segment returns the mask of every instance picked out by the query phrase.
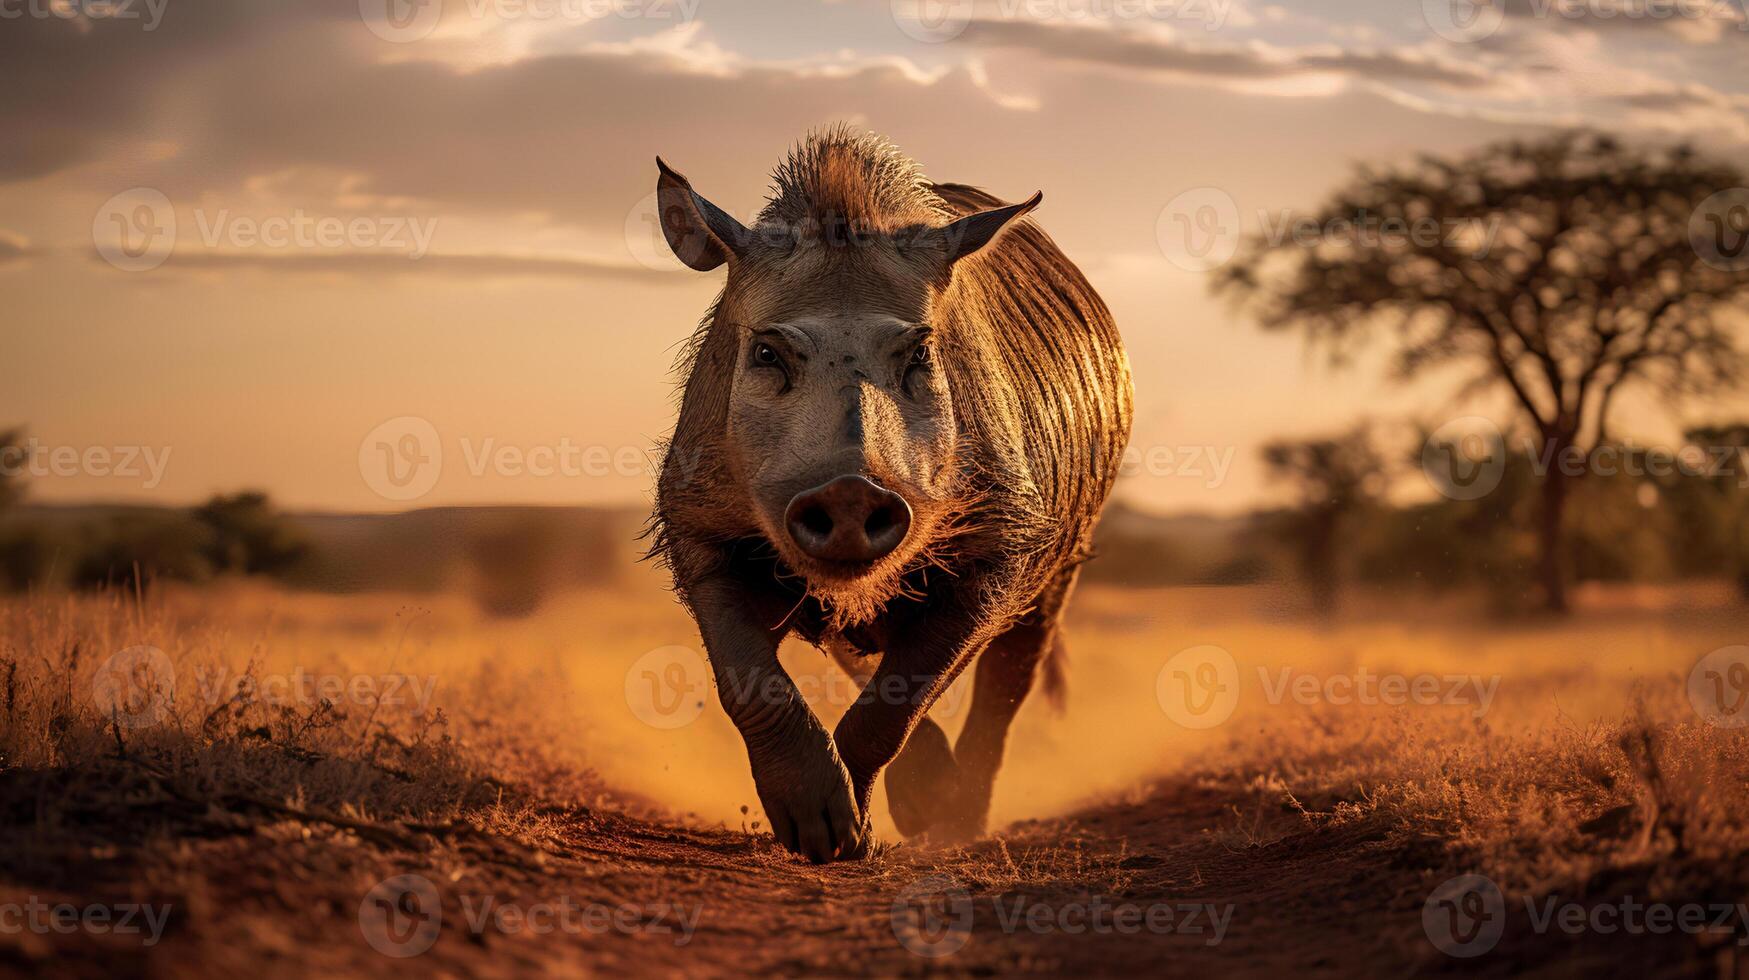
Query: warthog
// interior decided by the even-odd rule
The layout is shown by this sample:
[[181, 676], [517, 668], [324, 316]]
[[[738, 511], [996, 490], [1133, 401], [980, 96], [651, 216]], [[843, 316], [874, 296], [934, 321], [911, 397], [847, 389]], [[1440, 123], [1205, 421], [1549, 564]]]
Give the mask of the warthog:
[[[982, 833], [1011, 720], [1039, 674], [1054, 697], [1062, 688], [1059, 620], [1114, 480], [1131, 424], [1133, 387], [1119, 336], [1104, 302], [1043, 231], [1023, 218], [1042, 198], [1010, 205], [970, 186], [933, 183], [885, 140], [839, 128], [806, 138], [775, 171], [773, 194], [750, 228], [694, 191], [686, 178], [658, 159], [660, 224], [675, 255], [695, 271], [728, 265], [726, 282], [683, 355], [684, 393], [657, 490], [652, 551], [671, 568], [677, 594], [698, 622], [723, 707], [743, 736], [760, 800], [776, 839], [817, 863], [864, 852], [873, 782], [885, 770], [891, 812], [902, 833], [961, 838]], [[821, 647], [864, 687], [833, 733], [813, 715], [775, 655], [791, 631]], [[927, 711], [958, 674], [976, 659], [975, 686], [964, 728], [953, 747]]]

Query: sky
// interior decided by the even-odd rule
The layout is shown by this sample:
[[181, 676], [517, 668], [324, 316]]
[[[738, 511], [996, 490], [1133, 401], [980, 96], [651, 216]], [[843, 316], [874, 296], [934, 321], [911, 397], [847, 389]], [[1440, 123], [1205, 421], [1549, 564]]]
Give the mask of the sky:
[[[1035, 216], [1112, 307], [1132, 359], [1139, 412], [1120, 498], [1148, 510], [1236, 512], [1272, 498], [1256, 452], [1270, 438], [1328, 433], [1366, 415], [1442, 420], [1469, 413], [1510, 417], [1503, 398], [1454, 403], [1455, 379], [1390, 384], [1375, 357], [1337, 371], [1294, 335], [1266, 333], [1208, 287], [1222, 245], [1317, 204], [1362, 165], [1384, 165], [1576, 125], [1605, 127], [1635, 141], [1691, 140], [1708, 153], [1742, 161], [1749, 144], [1749, 21], [1740, 2], [1515, 1], [1474, 9], [1468, 0], [1261, 3], [1231, 0], [0, 0], [0, 348], [0, 427], [26, 426], [29, 495], [37, 501], [129, 500], [177, 504], [251, 486], [293, 509], [380, 511], [470, 503], [644, 504], [652, 481], [650, 452], [673, 422], [676, 353], [721, 285], [723, 272], [691, 273], [668, 256], [651, 219], [658, 153], [723, 209], [748, 219], [764, 199], [771, 169], [806, 132], [842, 120], [887, 136], [936, 179], [976, 184], [1009, 201], [1045, 192]], [[1628, 397], [1614, 419], [1622, 433], [1652, 444], [1741, 405], [1699, 401], [1674, 413]]]

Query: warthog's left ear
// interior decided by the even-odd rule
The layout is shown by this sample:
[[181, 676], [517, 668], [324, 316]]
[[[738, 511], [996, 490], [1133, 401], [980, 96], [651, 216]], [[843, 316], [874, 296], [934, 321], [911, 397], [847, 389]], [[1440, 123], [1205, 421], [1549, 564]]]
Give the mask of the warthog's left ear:
[[946, 246], [948, 264], [978, 251], [993, 242], [1008, 225], [1037, 207], [1042, 201], [1042, 191], [1021, 203], [974, 213], [960, 218], [936, 231]]

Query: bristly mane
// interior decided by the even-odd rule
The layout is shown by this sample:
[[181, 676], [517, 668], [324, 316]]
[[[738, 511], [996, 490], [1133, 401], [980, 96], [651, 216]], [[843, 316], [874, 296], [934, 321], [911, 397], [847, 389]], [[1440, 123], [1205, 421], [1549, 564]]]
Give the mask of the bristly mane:
[[[959, 262], [931, 308], [962, 438], [963, 498], [941, 537], [889, 581], [872, 584], [851, 606], [834, 597], [834, 619], [855, 624], [908, 582], [908, 574], [938, 565], [957, 589], [982, 594], [984, 606], [1018, 618], [1052, 580], [1088, 556], [1099, 511], [1110, 492], [1127, 441], [1133, 409], [1128, 365], [1112, 316], [1089, 282], [1034, 221], [1015, 221], [994, 245]], [[676, 593], [687, 603], [691, 584], [721, 569], [731, 546], [764, 534], [739, 492], [723, 441], [737, 355], [735, 331], [717, 329], [719, 312], [731, 293], [728, 283], [677, 357], [677, 371], [685, 381], [675, 432], [664, 450], [663, 471], [650, 524], [651, 554], [674, 571]], [[773, 172], [771, 192], [757, 225], [823, 229], [845, 226], [878, 233], [944, 225], [959, 217], [1007, 203], [971, 186], [931, 182], [913, 161], [880, 137], [836, 125], [805, 137]], [[818, 249], [855, 260], [882, 253], [880, 249]]]
[[770, 197], [758, 220], [762, 224], [834, 226], [842, 223], [864, 231], [888, 232], [909, 226], [940, 224], [954, 216], [946, 203], [937, 195], [917, 164], [882, 137], [840, 124], [808, 134], [773, 171]]

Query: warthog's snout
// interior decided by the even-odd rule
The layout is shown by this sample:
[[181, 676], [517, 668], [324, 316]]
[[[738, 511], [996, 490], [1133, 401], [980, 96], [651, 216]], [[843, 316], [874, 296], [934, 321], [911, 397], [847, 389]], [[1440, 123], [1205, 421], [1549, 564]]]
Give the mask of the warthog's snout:
[[824, 561], [865, 563], [874, 561], [893, 551], [904, 540], [911, 522], [911, 509], [902, 497], [860, 476], [842, 476], [796, 495], [786, 507], [785, 523], [791, 537], [806, 555]]

